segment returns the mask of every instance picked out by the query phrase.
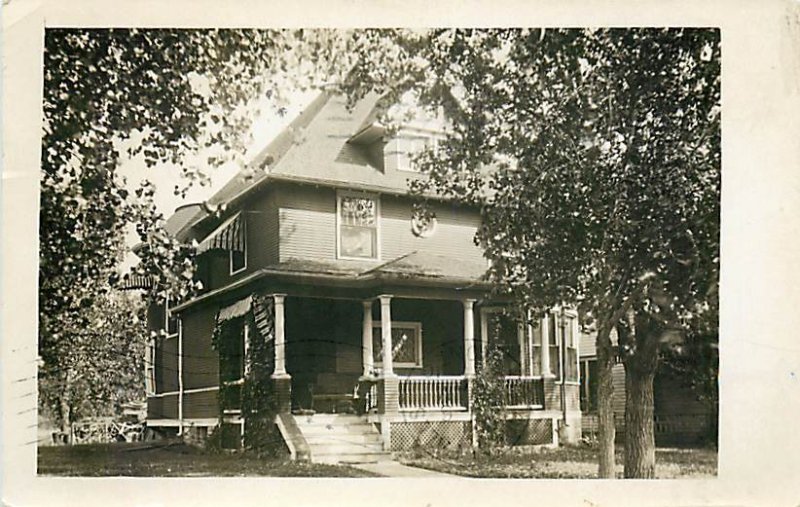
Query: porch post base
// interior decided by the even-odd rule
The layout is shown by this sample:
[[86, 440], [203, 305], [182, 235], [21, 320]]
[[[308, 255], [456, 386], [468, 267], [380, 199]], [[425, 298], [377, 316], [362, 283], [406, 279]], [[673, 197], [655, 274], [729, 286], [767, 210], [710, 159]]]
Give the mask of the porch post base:
[[276, 399], [277, 409], [277, 413], [291, 413], [291, 376], [288, 374], [274, 374], [272, 377]]
[[395, 376], [388, 376], [377, 379], [378, 403], [378, 411], [381, 415], [381, 432], [383, 443], [383, 447], [385, 451], [391, 451], [391, 422], [399, 412], [399, 378]]

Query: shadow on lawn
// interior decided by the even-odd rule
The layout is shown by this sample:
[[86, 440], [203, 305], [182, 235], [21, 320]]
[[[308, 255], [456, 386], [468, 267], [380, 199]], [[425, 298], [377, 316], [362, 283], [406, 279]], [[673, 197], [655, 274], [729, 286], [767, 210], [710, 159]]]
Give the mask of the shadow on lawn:
[[174, 477], [193, 476], [263, 476], [286, 477], [372, 477], [376, 474], [351, 467], [292, 462], [287, 459], [266, 459], [242, 452], [224, 452], [216, 453], [178, 442], [146, 442], [140, 443], [91, 444], [70, 446], [50, 446], [38, 448], [38, 474], [53, 476], [96, 476]]
[[[478, 453], [472, 454], [439, 453], [435, 455], [422, 451], [405, 455], [400, 459], [403, 464], [470, 477], [495, 478], [562, 478], [585, 479], [597, 478], [598, 453], [596, 448], [584, 445], [550, 448], [510, 448], [488, 455]], [[717, 473], [717, 449], [669, 449], [656, 450], [656, 477], [660, 479], [699, 478], [714, 478]], [[622, 477], [624, 457], [622, 447], [616, 447], [617, 477]]]

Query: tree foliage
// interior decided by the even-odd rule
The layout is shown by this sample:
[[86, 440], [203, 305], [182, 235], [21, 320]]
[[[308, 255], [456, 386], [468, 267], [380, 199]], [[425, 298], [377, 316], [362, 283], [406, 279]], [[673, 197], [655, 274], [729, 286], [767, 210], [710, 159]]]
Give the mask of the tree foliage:
[[[426, 33], [383, 32], [400, 49], [396, 74], [387, 79], [385, 69], [373, 74], [365, 64], [356, 75], [364, 87], [386, 89], [397, 95], [410, 90], [432, 111], [442, 106], [451, 120], [446, 140], [418, 158], [429, 179], [415, 185], [418, 192], [432, 192], [481, 205], [483, 224], [477, 238], [492, 262], [490, 276], [498, 290], [540, 310], [562, 303], [578, 305], [597, 330], [601, 398], [610, 399], [610, 370], [615, 352], [611, 350], [610, 331], [617, 327], [622, 337], [622, 352], [629, 373], [637, 371], [645, 384], [656, 365], [660, 339], [672, 329], [689, 329], [715, 313], [719, 267], [720, 121], [720, 41], [717, 29], [607, 29], [603, 30], [436, 30]], [[600, 466], [604, 476], [613, 472], [613, 429], [606, 423], [606, 452]], [[599, 409], [610, 414], [610, 402]]]
[[[62, 430], [65, 434], [69, 436], [72, 423], [84, 417], [103, 415], [111, 416], [120, 414], [121, 404], [132, 401], [140, 401], [144, 396], [144, 347], [147, 337], [145, 309], [139, 299], [114, 291], [110, 291], [95, 300], [94, 304], [84, 309], [85, 324], [78, 327], [63, 327], [63, 319], [57, 336], [53, 336], [53, 340], [64, 346], [47, 352], [57, 353], [57, 361], [45, 361], [40, 376], [40, 400], [45, 412]], [[53, 325], [47, 316], [43, 316], [44, 325]]]
[[[252, 104], [263, 96], [271, 98], [274, 112], [281, 112], [287, 91], [323, 82], [343, 67], [334, 56], [349, 54], [338, 49], [348, 40], [346, 31], [294, 31], [135, 29], [48, 29], [45, 34], [40, 237], [39, 349], [44, 365], [41, 373], [43, 393], [58, 379], [52, 375], [80, 375], [77, 363], [68, 359], [71, 350], [83, 340], [81, 331], [90, 327], [101, 309], [108, 310], [104, 299], [118, 279], [116, 268], [125, 252], [125, 229], [134, 224], [141, 242], [138, 253], [142, 260], [135, 272], [155, 281], [148, 296], [155, 300], [185, 296], [191, 292], [193, 275], [192, 249], [180, 244], [164, 231], [164, 218], [154, 204], [155, 187], [146, 177], [141, 183], [125, 181], [119, 170], [123, 161], [136, 156], [154, 171], [169, 163], [179, 166], [187, 184], [174, 189], [183, 194], [191, 183], [207, 184], [209, 171], [227, 161], [242, 162], [248, 127], [257, 113]], [[185, 163], [189, 154], [206, 153], [207, 163], [197, 168]]]

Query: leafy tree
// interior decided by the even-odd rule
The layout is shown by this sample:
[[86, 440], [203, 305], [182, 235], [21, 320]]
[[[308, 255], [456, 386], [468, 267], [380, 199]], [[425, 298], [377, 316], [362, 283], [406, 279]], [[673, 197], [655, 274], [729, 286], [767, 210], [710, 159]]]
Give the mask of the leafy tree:
[[621, 337], [627, 378], [626, 476], [649, 477], [654, 473], [654, 446], [652, 426], [652, 382], [662, 341], [674, 331], [688, 328], [716, 305], [719, 255], [720, 109], [720, 48], [718, 31], [699, 29], [632, 29], [622, 30], [436, 30], [429, 32], [380, 32], [385, 60], [398, 70], [388, 78], [386, 65], [374, 73], [366, 61], [351, 74], [356, 88], [378, 89], [396, 97], [410, 90], [433, 112], [441, 106], [452, 121], [446, 140], [417, 159], [430, 178], [414, 186], [419, 193], [433, 192], [481, 205], [483, 224], [477, 238], [492, 261], [490, 275], [500, 291], [516, 296], [520, 302], [543, 310], [557, 304], [577, 304], [597, 332], [600, 434], [600, 477], [614, 477], [611, 369], [617, 352], [611, 347], [610, 332], [616, 328]]
[[[54, 339], [60, 346], [56, 349], [47, 351], [58, 356], [58, 361], [45, 360], [41, 373], [40, 399], [45, 411], [61, 429], [63, 434], [70, 438], [73, 423], [86, 416], [107, 415], [119, 415], [122, 404], [131, 401], [138, 401], [144, 398], [144, 346], [146, 342], [145, 309], [139, 298], [113, 291], [109, 291], [95, 300], [94, 304], [84, 309], [81, 324], [77, 327], [62, 327]], [[43, 316], [44, 323], [50, 326], [49, 317]], [[67, 321], [60, 317], [58, 322], [62, 325]], [[69, 338], [64, 340], [58, 340], [61, 335]]]
[[[39, 351], [44, 363], [40, 379], [44, 400], [61, 395], [56, 386], [82, 376], [87, 363], [71, 359], [70, 353], [87, 339], [84, 331], [92, 326], [98, 311], [108, 310], [107, 295], [118, 279], [115, 270], [123, 255], [125, 229], [134, 223], [141, 242], [139, 253], [142, 261], [135, 271], [154, 280], [149, 298], [183, 297], [192, 290], [192, 252], [163, 231], [163, 218], [153, 204], [154, 187], [147, 179], [138, 186], [128, 184], [118, 170], [126, 157], [139, 157], [153, 170], [165, 170], [158, 166], [169, 163], [179, 166], [187, 185], [208, 183], [208, 171], [230, 159], [241, 163], [247, 139], [245, 134], [255, 114], [251, 102], [264, 96], [272, 98], [276, 112], [280, 110], [286, 91], [325, 81], [341, 67], [334, 56], [349, 54], [339, 49], [348, 39], [348, 32], [330, 31], [179, 30], [97, 29], [48, 29], [45, 34], [40, 241]], [[207, 166], [195, 167], [183, 163], [189, 154], [208, 153]], [[174, 189], [178, 193], [185, 192], [186, 186]]]

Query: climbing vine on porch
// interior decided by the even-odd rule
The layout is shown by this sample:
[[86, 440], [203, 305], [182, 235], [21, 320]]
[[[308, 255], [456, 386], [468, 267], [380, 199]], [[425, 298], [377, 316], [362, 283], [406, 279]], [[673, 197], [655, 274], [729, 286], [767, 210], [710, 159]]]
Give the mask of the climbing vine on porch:
[[504, 409], [504, 378], [502, 369], [503, 361], [502, 350], [498, 347], [496, 342], [491, 341], [487, 350], [486, 359], [477, 372], [471, 392], [471, 402], [475, 423], [474, 428], [477, 438], [478, 447], [481, 451], [491, 453], [505, 446], [506, 442], [506, 425]]
[[[271, 298], [255, 294], [251, 295], [251, 311], [239, 318], [216, 323], [211, 343], [220, 355], [219, 426], [212, 445], [221, 447], [226, 421], [226, 411], [238, 410], [243, 421], [242, 445], [244, 449], [262, 455], [273, 455], [279, 452], [283, 446], [281, 436], [275, 424], [275, 419], [277, 412], [277, 400], [271, 376], [274, 370], [274, 307]], [[225, 354], [230, 351], [233, 341], [243, 334], [244, 325], [248, 330], [248, 341], [242, 363], [243, 370], [242, 381], [238, 383], [226, 382], [227, 370]]]

